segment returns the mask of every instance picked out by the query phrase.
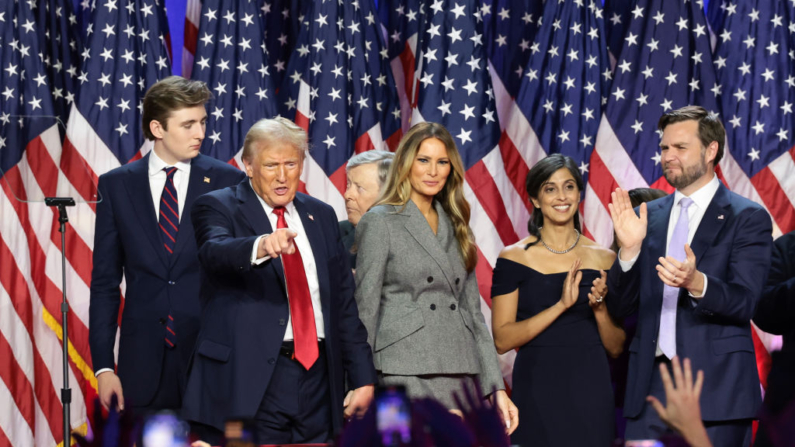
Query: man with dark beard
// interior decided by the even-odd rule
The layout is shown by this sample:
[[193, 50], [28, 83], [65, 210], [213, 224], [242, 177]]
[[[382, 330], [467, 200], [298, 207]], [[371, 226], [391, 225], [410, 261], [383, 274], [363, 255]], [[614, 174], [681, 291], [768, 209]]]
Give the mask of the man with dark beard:
[[616, 189], [609, 208], [621, 250], [608, 275], [608, 285], [611, 295], [606, 302], [610, 312], [617, 320], [638, 311], [637, 332], [629, 347], [630, 357], [624, 413], [628, 420], [626, 434], [627, 440], [656, 439], [670, 431], [649, 404], [651, 396], [663, 402], [665, 393], [660, 368], [669, 368], [673, 357], [690, 358], [694, 371], [702, 370], [705, 378], [701, 402], [701, 416], [711, 441], [716, 446], [749, 446], [751, 438], [751, 423], [762, 401], [750, 325], [768, 275], [772, 245], [772, 226], [770, 216], [761, 206], [730, 191], [721, 184], [714, 171], [723, 154], [725, 134], [722, 123], [702, 107], [689, 106], [665, 113], [659, 121], [661, 160], [665, 178], [676, 189], [675, 193], [632, 209], [627, 191]]

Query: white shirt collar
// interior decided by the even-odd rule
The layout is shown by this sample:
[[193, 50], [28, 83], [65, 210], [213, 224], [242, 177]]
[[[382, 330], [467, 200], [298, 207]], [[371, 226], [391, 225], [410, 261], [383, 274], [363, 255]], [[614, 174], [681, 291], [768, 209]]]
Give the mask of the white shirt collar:
[[[708, 207], [712, 199], [716, 193], [720, 185], [717, 175], [713, 174], [713, 178], [705, 185], [689, 196], [698, 208], [704, 210]], [[675, 207], [685, 195], [678, 190], [675, 190], [674, 205]]]
[[[153, 176], [158, 174], [162, 172], [164, 168], [171, 166], [167, 164], [159, 157], [158, 157], [155, 151], [151, 150], [149, 153], [149, 159], [148, 170], [149, 176]], [[174, 166], [180, 172], [188, 172], [190, 165], [190, 160], [186, 162], [184, 161], [177, 162]]]
[[[254, 191], [256, 196], [266, 212], [266, 214], [270, 217], [273, 213], [274, 208], [267, 204], [262, 197], [258, 194], [256, 192], [251, 184], [251, 181], [249, 177], [249, 183]], [[297, 216], [297, 211], [294, 204], [294, 201], [290, 201], [285, 207], [287, 213], [291, 216]]]

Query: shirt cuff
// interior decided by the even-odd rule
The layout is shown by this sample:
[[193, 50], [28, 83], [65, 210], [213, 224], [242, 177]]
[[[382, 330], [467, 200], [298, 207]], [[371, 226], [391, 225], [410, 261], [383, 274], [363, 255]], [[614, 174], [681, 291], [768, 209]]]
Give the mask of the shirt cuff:
[[95, 372], [95, 378], [98, 378], [100, 374], [104, 373], [105, 372], [113, 372], [114, 370], [110, 368], [103, 368]]
[[621, 249], [619, 249], [618, 257], [619, 263], [623, 272], [626, 272], [630, 270], [634, 265], [637, 260], [638, 260], [640, 252], [632, 259], [628, 261], [625, 261], [621, 259]]
[[707, 275], [702, 272], [699, 272], [702, 274], [704, 283], [703, 289], [701, 295], [697, 296], [689, 292], [688, 293], [690, 297], [695, 298], [702, 298], [705, 296], [707, 289], [708, 284], [708, 280]]
[[259, 265], [263, 263], [271, 258], [270, 256], [266, 256], [261, 258], [256, 258], [259, 244], [262, 239], [268, 236], [268, 234], [265, 234], [258, 237], [255, 241], [253, 246], [250, 260], [252, 265]]

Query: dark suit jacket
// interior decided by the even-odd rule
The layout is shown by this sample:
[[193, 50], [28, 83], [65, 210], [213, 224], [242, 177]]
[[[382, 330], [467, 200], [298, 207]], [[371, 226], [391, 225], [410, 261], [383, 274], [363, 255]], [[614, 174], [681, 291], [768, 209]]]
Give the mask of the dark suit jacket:
[[156, 392], [162, 367], [166, 318], [170, 311], [174, 319], [177, 338], [176, 348], [186, 369], [199, 327], [200, 308], [199, 299], [199, 269], [196, 244], [189, 210], [196, 198], [202, 194], [240, 182], [245, 176], [243, 172], [223, 162], [201, 155], [192, 160], [188, 189], [174, 252], [169, 257], [163, 246], [150, 190], [148, 168], [149, 154], [140, 160], [115, 169], [101, 176], [97, 185], [102, 199], [97, 205], [91, 288], [89, 336], [94, 370], [114, 367], [114, 347], [120, 303], [120, 283], [124, 274], [127, 288], [121, 326], [118, 365], [118, 372], [126, 398], [135, 405], [148, 405]]
[[[253, 245], [259, 235], [273, 233], [270, 223], [249, 181], [208, 194], [198, 199], [192, 211], [203, 275], [201, 295], [203, 304], [202, 328], [198, 338], [183, 402], [183, 412], [186, 419], [223, 429], [224, 420], [230, 416], [250, 418], [255, 415], [266, 391], [277, 360], [288, 320], [289, 311], [281, 259], [272, 259], [256, 266], [250, 262]], [[299, 192], [294, 200], [312, 249], [317, 268], [325, 330], [333, 426], [338, 431], [342, 425], [344, 371], [353, 389], [376, 382], [376, 377], [366, 331], [358, 316], [351, 270], [340, 236], [337, 218], [332, 207]]]
[[757, 310], [754, 321], [760, 329], [773, 334], [784, 336], [783, 350], [795, 352], [795, 230], [777, 239], [774, 243], [773, 253], [769, 277]]
[[349, 260], [351, 268], [355, 268], [357, 255], [356, 253], [352, 253], [351, 251], [355, 243], [355, 227], [348, 220], [339, 222], [339, 226], [342, 240], [344, 247], [349, 255]]
[[[729, 191], [721, 184], [697, 229], [691, 245], [696, 257], [698, 270], [707, 275], [708, 284], [705, 296], [697, 300], [691, 299], [685, 289], [681, 289], [676, 318], [676, 340], [678, 357], [691, 359], [694, 370], [703, 369], [705, 377], [701, 398], [702, 419], [711, 421], [750, 418], [755, 416], [761, 402], [760, 388], [750, 324], [765, 283], [770, 263], [772, 225], [770, 217], [760, 205]], [[638, 260], [628, 272], [623, 272], [617, 259], [608, 275], [608, 286], [612, 296], [606, 302], [610, 313], [617, 319], [638, 311], [637, 332], [629, 347], [630, 359], [624, 413], [625, 417], [636, 417], [644, 407], [651, 381], [659, 328], [663, 293], [663, 285], [655, 269], [659, 257], [665, 255], [669, 217], [674, 201], [674, 194], [648, 203], [648, 227]]]

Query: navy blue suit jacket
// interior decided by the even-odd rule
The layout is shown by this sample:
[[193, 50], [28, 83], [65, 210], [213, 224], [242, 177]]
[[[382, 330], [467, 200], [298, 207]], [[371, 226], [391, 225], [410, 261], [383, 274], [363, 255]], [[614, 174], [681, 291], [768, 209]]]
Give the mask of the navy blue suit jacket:
[[189, 210], [196, 198], [202, 194], [240, 182], [245, 176], [243, 172], [223, 162], [201, 155], [192, 160], [188, 189], [174, 252], [169, 257], [163, 245], [150, 189], [148, 169], [149, 154], [142, 159], [115, 169], [101, 176], [97, 185], [102, 199], [97, 205], [89, 317], [89, 335], [94, 371], [105, 368], [114, 368], [114, 347], [120, 303], [120, 284], [123, 274], [126, 280], [126, 294], [121, 326], [118, 365], [118, 372], [126, 399], [135, 406], [147, 406], [157, 390], [162, 367], [166, 319], [170, 311], [175, 320], [176, 348], [186, 369], [198, 330], [200, 313], [199, 292], [199, 268], [196, 244]]
[[[678, 357], [691, 359], [694, 370], [703, 370], [705, 378], [701, 398], [701, 417], [708, 421], [754, 418], [761, 403], [760, 388], [750, 324], [762, 292], [769, 269], [772, 243], [772, 224], [768, 214], [761, 206], [728, 190], [721, 184], [700, 223], [691, 245], [697, 260], [697, 269], [707, 275], [708, 284], [705, 296], [697, 300], [691, 299], [685, 289], [680, 290], [676, 319], [676, 344]], [[668, 225], [674, 198], [674, 194], [648, 203], [648, 227], [638, 260], [628, 272], [623, 272], [617, 259], [608, 274], [609, 298], [606, 303], [611, 314], [618, 319], [638, 311], [637, 332], [629, 347], [630, 355], [624, 413], [625, 417], [637, 417], [643, 408], [650, 387], [657, 344], [664, 287], [655, 269], [659, 257], [665, 257]]]
[[[203, 275], [201, 294], [203, 306], [202, 323], [183, 401], [183, 416], [187, 419], [222, 429], [227, 417], [254, 417], [266, 391], [278, 357], [288, 321], [289, 311], [281, 259], [272, 259], [259, 265], [251, 264], [252, 248], [258, 236], [274, 232], [263, 208], [248, 180], [238, 185], [208, 194], [197, 200], [192, 212]], [[352, 388], [375, 383], [376, 376], [364, 326], [360, 321], [354, 295], [354, 284], [346, 252], [341, 241], [337, 218], [331, 206], [298, 192], [294, 201], [313, 251], [318, 276], [325, 329], [333, 429], [337, 432], [342, 425], [344, 371]]]

